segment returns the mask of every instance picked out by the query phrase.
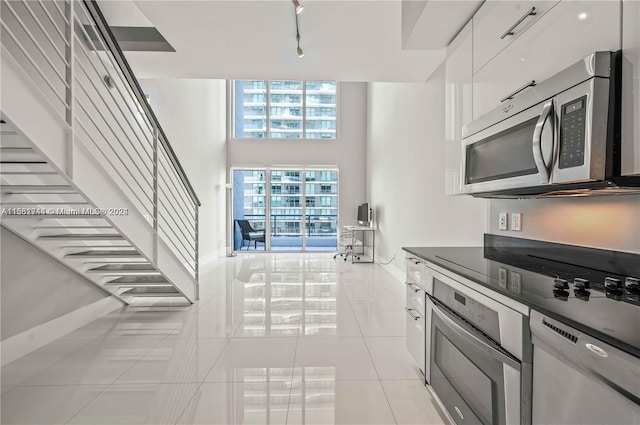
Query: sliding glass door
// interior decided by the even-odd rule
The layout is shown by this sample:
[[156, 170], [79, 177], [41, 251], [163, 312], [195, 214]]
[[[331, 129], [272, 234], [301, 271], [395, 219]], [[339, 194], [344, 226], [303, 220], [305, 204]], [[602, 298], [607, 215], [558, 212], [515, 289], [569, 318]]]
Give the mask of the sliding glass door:
[[306, 248], [309, 250], [335, 250], [337, 239], [338, 174], [336, 170], [307, 170], [305, 173], [305, 212]]
[[[265, 168], [248, 170], [233, 169], [233, 185], [234, 249], [252, 251], [335, 251], [337, 247], [338, 171], [334, 169], [304, 169]], [[244, 225], [247, 220], [253, 226], [249, 235], [244, 234], [240, 224]]]

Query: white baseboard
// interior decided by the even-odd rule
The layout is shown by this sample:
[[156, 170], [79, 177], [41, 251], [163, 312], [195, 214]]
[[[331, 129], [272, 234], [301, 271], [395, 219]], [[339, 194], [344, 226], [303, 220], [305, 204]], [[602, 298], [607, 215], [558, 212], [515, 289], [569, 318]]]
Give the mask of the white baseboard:
[[211, 269], [220, 258], [226, 256], [226, 247], [215, 251], [203, 256], [199, 257], [199, 273], [201, 274]]
[[1, 367], [59, 338], [125, 305], [121, 301], [110, 296], [42, 324], [28, 330], [12, 336], [0, 342], [1, 358]]
[[377, 256], [375, 261], [380, 265], [396, 279], [399, 283], [403, 284], [405, 281], [405, 271], [402, 269], [394, 265], [395, 261], [389, 263], [389, 260], [381, 257]]

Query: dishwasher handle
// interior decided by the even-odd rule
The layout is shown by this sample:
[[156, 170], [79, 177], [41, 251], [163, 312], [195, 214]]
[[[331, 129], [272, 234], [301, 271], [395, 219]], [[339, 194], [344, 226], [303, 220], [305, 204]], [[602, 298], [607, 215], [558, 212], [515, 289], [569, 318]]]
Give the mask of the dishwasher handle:
[[452, 313], [448, 313], [443, 305], [439, 302], [431, 297], [429, 297], [429, 301], [432, 302], [432, 312], [439, 318], [454, 332], [461, 338], [492, 358], [519, 371], [521, 370], [521, 362], [515, 358], [484, 336], [470, 326], [459, 319], [453, 317]]

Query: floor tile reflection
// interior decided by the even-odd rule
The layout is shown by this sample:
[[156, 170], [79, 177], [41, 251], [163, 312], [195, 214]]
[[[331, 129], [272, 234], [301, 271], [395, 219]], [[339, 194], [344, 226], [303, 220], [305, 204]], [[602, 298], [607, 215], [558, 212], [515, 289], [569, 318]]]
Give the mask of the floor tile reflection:
[[309, 380], [305, 379], [301, 381], [299, 386], [292, 387], [287, 424], [352, 424], [356, 425], [375, 424], [396, 424], [395, 420], [380, 381], [336, 381], [316, 380], [316, 374], [311, 374]]
[[28, 386], [16, 388], [2, 396], [2, 406], [0, 423], [8, 425], [13, 424], [65, 424], [77, 412], [102, 393], [108, 387], [104, 386], [82, 385], [72, 385], [68, 386]]
[[404, 286], [377, 264], [356, 264], [333, 260], [332, 254], [244, 253], [232, 258], [225, 257], [204, 267], [201, 276], [200, 300], [192, 305], [168, 307], [139, 306], [120, 309], [2, 367], [1, 423], [140, 424], [410, 424], [445, 423], [421, 380], [406, 347], [406, 314], [403, 309]]
[[142, 384], [138, 385], [113, 385], [108, 388], [73, 417], [68, 423], [75, 424], [174, 424], [180, 416], [198, 388], [199, 384]]
[[290, 383], [280, 381], [278, 382], [253, 382], [205, 383], [199, 388], [179, 420], [177, 424], [222, 424], [226, 425], [247, 424], [268, 424], [277, 425], [286, 423], [290, 390]]

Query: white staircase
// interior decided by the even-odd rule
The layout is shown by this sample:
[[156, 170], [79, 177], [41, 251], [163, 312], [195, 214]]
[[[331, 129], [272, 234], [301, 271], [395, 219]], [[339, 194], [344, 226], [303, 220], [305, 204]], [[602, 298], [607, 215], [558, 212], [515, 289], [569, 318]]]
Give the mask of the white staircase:
[[198, 296], [198, 200], [181, 167], [95, 3], [71, 0], [38, 2], [26, 0], [2, 0], [0, 14], [2, 25], [0, 131], [0, 224], [81, 274], [87, 279], [127, 303], [147, 302], [160, 303], [193, 302]]

